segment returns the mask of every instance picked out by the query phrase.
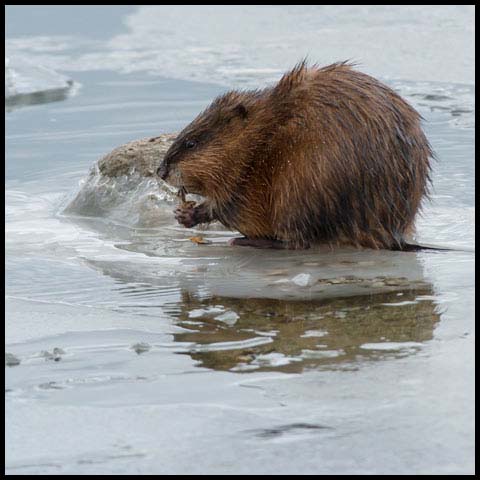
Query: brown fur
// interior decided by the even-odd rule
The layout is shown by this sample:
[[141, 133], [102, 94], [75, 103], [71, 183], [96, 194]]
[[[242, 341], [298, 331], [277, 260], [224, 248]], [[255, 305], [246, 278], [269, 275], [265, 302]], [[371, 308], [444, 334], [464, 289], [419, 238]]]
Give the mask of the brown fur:
[[[309, 67], [302, 61], [273, 87], [255, 91], [231, 91], [219, 97], [189, 125], [183, 130], [167, 153], [158, 173], [170, 183], [206, 197], [206, 201], [201, 207], [210, 213], [190, 223], [217, 219], [228, 227], [236, 229], [250, 239], [280, 240], [297, 249], [320, 242], [392, 249], [401, 248], [406, 234], [413, 229], [414, 218], [427, 191], [432, 152], [420, 125], [420, 115], [394, 91], [368, 75], [355, 71], [347, 62], [337, 63], [323, 68]], [[186, 142], [196, 140], [196, 146], [187, 149]]]

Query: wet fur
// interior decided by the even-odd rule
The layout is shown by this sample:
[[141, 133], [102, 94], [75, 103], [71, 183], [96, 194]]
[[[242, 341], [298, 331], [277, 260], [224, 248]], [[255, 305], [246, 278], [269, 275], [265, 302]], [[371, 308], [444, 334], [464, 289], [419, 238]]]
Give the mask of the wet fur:
[[[188, 126], [181, 132], [165, 157], [162, 168], [169, 173], [163, 177], [175, 186], [184, 186], [188, 192], [201, 194], [208, 199], [201, 205], [203, 222], [216, 219], [250, 239], [267, 239], [284, 242], [291, 248], [302, 248], [314, 243], [350, 244], [372, 248], [400, 249], [411, 230], [422, 199], [427, 193], [432, 152], [420, 124], [421, 116], [391, 89], [370, 76], [356, 71], [346, 62], [334, 64], [323, 68], [309, 67], [303, 61], [284, 76], [275, 87], [257, 91], [231, 91], [218, 98]], [[195, 148], [187, 149], [185, 141], [194, 139], [197, 143]]]

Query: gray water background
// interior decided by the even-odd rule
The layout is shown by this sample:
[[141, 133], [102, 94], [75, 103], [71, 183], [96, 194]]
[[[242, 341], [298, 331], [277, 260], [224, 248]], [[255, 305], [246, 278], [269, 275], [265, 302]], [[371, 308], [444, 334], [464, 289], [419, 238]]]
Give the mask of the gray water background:
[[[6, 350], [21, 359], [20, 365], [6, 368], [6, 472], [16, 473], [474, 473], [473, 461], [474, 231], [474, 112], [473, 9], [468, 7], [205, 7], [168, 7], [7, 7], [7, 54], [68, 74], [77, 84], [76, 93], [58, 102], [8, 107], [6, 111]], [[425, 116], [425, 130], [439, 158], [434, 170], [432, 199], [418, 220], [418, 241], [452, 246], [458, 250], [444, 253], [418, 253], [395, 261], [411, 271], [419, 270], [428, 285], [425, 290], [345, 299], [316, 300], [309, 289], [290, 282], [298, 274], [319, 270], [319, 256], [310, 252], [259, 252], [231, 250], [224, 245], [229, 232], [214, 231], [210, 238], [218, 243], [202, 249], [188, 241], [189, 233], [173, 225], [166, 206], [164, 227], [147, 229], [105, 218], [68, 218], [61, 213], [94, 162], [113, 148], [133, 139], [179, 130], [225, 88], [266, 86], [304, 55], [322, 64], [345, 58], [359, 60], [362, 70], [388, 81]], [[328, 258], [328, 267], [349, 274], [353, 264], [391, 260], [378, 254], [345, 252]], [[261, 289], [258, 300], [245, 299], [250, 289]], [[273, 294], [262, 297], [263, 288], [272, 284]], [[55, 362], [54, 347], [66, 352]], [[223, 321], [214, 318], [223, 312], [231, 313]]]

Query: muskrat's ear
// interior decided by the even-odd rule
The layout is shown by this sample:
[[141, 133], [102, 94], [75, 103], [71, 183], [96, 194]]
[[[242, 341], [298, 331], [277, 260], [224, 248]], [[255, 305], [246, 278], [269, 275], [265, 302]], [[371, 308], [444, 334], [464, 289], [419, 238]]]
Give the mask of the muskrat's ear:
[[235, 114], [240, 116], [241, 118], [245, 119], [248, 115], [248, 111], [246, 107], [242, 104], [240, 102], [234, 109]]

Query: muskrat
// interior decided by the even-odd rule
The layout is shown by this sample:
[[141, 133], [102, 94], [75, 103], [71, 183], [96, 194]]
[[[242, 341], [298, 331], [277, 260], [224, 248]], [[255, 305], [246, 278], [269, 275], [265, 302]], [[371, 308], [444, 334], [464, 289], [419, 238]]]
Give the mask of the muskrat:
[[167, 152], [157, 172], [160, 177], [180, 189], [182, 196], [186, 192], [205, 196], [204, 203], [186, 202], [175, 209], [176, 220], [186, 227], [217, 220], [229, 228], [238, 230], [245, 238], [235, 238], [232, 244], [262, 247], [306, 248], [314, 243], [346, 244], [377, 249], [406, 249], [406, 236], [413, 232], [413, 223], [422, 199], [428, 192], [432, 151], [420, 125], [421, 116], [392, 89], [370, 76], [355, 70], [350, 62], [339, 62], [322, 68], [308, 67], [304, 60], [283, 76], [276, 85], [262, 90], [230, 91], [220, 96], [179, 134]]

